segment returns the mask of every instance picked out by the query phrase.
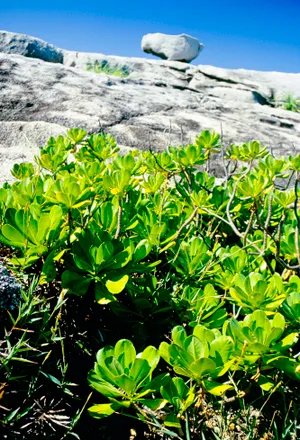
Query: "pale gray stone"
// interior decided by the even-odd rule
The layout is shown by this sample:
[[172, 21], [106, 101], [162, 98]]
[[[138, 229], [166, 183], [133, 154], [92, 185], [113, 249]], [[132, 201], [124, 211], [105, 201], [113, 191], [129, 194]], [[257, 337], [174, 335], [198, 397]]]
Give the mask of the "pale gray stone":
[[0, 31], [0, 52], [11, 54], [17, 54], [32, 58], [36, 58], [40, 59], [44, 61], [55, 63], [63, 63], [63, 58], [62, 51], [54, 46], [42, 40], [28, 35], [4, 31]]
[[196, 58], [201, 50], [203, 49], [204, 45], [195, 38], [185, 34], [177, 35], [169, 35], [161, 33], [151, 33], [143, 36], [141, 44], [142, 50], [147, 53], [150, 53], [163, 59], [184, 62], [189, 62]]

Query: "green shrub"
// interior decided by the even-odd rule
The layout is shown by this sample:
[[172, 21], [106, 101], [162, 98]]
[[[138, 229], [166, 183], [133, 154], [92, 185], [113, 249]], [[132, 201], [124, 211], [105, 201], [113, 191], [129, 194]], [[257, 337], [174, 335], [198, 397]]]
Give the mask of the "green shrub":
[[300, 112], [300, 98], [295, 96], [291, 94], [288, 94], [275, 101], [275, 105], [278, 107], [283, 108], [283, 109], [295, 112]]
[[[184, 439], [224, 439], [297, 438], [299, 422], [297, 397], [300, 375], [299, 350], [300, 257], [299, 244], [299, 182], [300, 156], [276, 159], [257, 141], [231, 146], [224, 153], [224, 178], [221, 182], [205, 172], [213, 154], [221, 152], [221, 140], [218, 134], [204, 130], [189, 146], [171, 147], [160, 153], [133, 151], [122, 157], [114, 140], [109, 134], [87, 135], [84, 130], [71, 129], [66, 137], [51, 138], [32, 164], [15, 165], [12, 172], [17, 181], [0, 189], [0, 239], [10, 253], [7, 263], [24, 278], [24, 300], [17, 314], [11, 313], [3, 331], [1, 377], [4, 384], [3, 405], [8, 412], [2, 419], [3, 426], [17, 432], [27, 426], [36, 428], [40, 415], [41, 399], [51, 383], [51, 394], [61, 417], [48, 404], [47, 420], [63, 437], [69, 433], [86, 436], [85, 407], [95, 420], [90, 429], [96, 439], [109, 423], [108, 416], [125, 415], [143, 422], [149, 434]], [[20, 388], [18, 402], [11, 400], [12, 393]], [[92, 395], [86, 389], [86, 377], [94, 391]], [[41, 437], [50, 428], [44, 425], [39, 432]], [[31, 409], [34, 401], [39, 401], [39, 408]]]
[[94, 73], [111, 75], [121, 77], [126, 77], [130, 74], [129, 70], [127, 66], [123, 66], [117, 65], [111, 66], [107, 60], [104, 60], [100, 62], [96, 60], [94, 63], [90, 62], [87, 65], [86, 70]]

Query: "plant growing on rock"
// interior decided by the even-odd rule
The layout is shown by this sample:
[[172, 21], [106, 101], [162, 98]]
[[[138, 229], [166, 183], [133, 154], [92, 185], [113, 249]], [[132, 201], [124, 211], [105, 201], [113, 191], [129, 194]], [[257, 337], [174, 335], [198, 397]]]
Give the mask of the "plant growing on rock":
[[96, 60], [94, 63], [90, 62], [87, 65], [86, 70], [92, 72], [99, 74], [103, 74], [115, 76], [120, 77], [125, 77], [129, 76], [130, 73], [127, 66], [114, 65], [110, 65], [108, 61], [104, 60], [100, 62]]
[[291, 94], [288, 94], [281, 97], [281, 98], [275, 101], [277, 107], [283, 108], [290, 111], [297, 112], [299, 113], [300, 111], [300, 98], [295, 96]]

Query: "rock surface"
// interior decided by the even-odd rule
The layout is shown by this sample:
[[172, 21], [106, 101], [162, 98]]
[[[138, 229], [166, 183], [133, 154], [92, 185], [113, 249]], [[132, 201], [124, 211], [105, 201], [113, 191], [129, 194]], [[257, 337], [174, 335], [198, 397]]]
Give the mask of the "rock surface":
[[58, 63], [63, 63], [63, 58], [62, 51], [54, 46], [40, 39], [30, 36], [23, 34], [14, 33], [5, 31], [0, 31], [0, 52], [11, 54], [19, 54], [25, 56], [25, 57], [36, 58], [49, 62]]
[[[118, 143], [126, 147], [159, 150], [170, 144], [190, 143], [203, 129], [213, 129], [219, 132], [223, 131], [224, 144], [239, 143], [257, 139], [271, 147], [276, 154], [289, 154], [296, 151], [300, 152], [300, 114], [273, 107], [271, 99], [274, 92], [279, 95], [289, 92], [300, 97], [300, 74], [221, 69], [210, 66], [196, 66], [180, 62], [117, 57], [94, 54], [63, 51], [65, 65], [49, 63], [16, 55], [0, 53], [0, 178], [5, 179], [10, 176], [9, 170], [15, 162], [30, 160], [49, 137], [64, 133], [70, 127], [82, 127], [90, 133], [99, 131], [100, 126], [115, 136]], [[122, 78], [85, 71], [86, 63], [106, 60], [110, 65], [127, 66], [130, 73], [128, 77]]]
[[144, 36], [141, 44], [142, 50], [146, 53], [150, 53], [163, 59], [167, 60], [189, 62], [196, 58], [204, 46], [195, 38], [185, 34], [177, 35], [169, 35], [161, 33], [152, 33]]
[[0, 265], [0, 309], [8, 310], [12, 310], [18, 306], [21, 300], [21, 286], [17, 281], [8, 271], [1, 263]]

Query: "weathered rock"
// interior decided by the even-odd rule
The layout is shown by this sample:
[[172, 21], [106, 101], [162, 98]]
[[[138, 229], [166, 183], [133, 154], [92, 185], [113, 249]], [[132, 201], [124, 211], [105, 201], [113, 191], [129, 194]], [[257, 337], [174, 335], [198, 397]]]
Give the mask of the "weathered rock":
[[21, 286], [17, 281], [8, 271], [1, 263], [0, 266], [0, 309], [8, 310], [12, 310], [16, 308], [19, 304], [21, 300]]
[[144, 52], [152, 54], [166, 60], [169, 60], [185, 62], [189, 62], [196, 58], [201, 50], [203, 49], [204, 45], [195, 38], [185, 34], [177, 35], [169, 35], [161, 33], [151, 33], [144, 36], [142, 39], [141, 47]]
[[[107, 56], [100, 54], [88, 54], [64, 51], [65, 65], [48, 63], [15, 55], [0, 54], [0, 177], [5, 178], [9, 177], [9, 169], [16, 162], [30, 160], [50, 135], [57, 136], [72, 127], [82, 127], [90, 133], [98, 131], [100, 125], [108, 132], [115, 136], [118, 143], [126, 147], [160, 150], [171, 144], [176, 145], [190, 142], [204, 129], [222, 130], [225, 145], [257, 139], [272, 148], [275, 154], [289, 154], [295, 151], [300, 152], [300, 114], [273, 107], [271, 99], [274, 90], [276, 94], [290, 92], [300, 97], [300, 74], [221, 69], [210, 66], [195, 66], [181, 62]], [[121, 78], [84, 71], [86, 63], [107, 60], [110, 65], [127, 65], [130, 74], [127, 78]]]
[[32, 58], [36, 58], [40, 59], [44, 61], [55, 63], [63, 63], [63, 58], [62, 51], [54, 46], [40, 39], [30, 36], [23, 34], [15, 33], [4, 31], [0, 31], [0, 51], [9, 54], [17, 54]]

